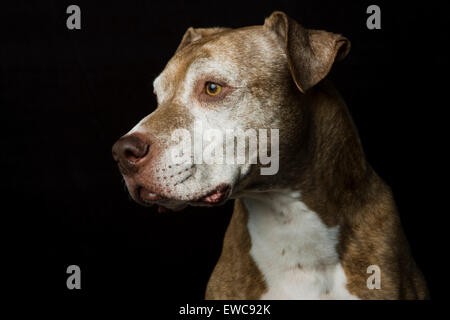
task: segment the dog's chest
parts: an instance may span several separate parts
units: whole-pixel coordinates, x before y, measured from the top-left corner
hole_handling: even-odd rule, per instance
[[[357,299],[346,290],[346,277],[339,260],[336,248],[338,240],[338,227],[328,228],[321,220],[316,213],[308,209],[298,198],[300,196],[290,193],[264,195],[264,199],[242,199],[249,213],[248,228],[252,242],[251,255],[265,279],[267,286],[267,292],[260,298],[265,299]]]

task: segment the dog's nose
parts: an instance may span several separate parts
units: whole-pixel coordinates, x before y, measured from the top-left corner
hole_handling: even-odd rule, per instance
[[[120,167],[128,172],[129,171],[136,168],[137,164],[148,154],[149,148],[149,144],[145,142],[140,138],[131,134],[130,136],[125,136],[119,139],[113,146],[112,150],[113,158],[118,162]]]

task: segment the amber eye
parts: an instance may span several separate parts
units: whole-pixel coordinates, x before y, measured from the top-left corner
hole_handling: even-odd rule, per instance
[[[209,96],[214,96],[220,93],[222,88],[222,86],[216,83],[211,82],[207,82],[205,86],[206,94],[211,95]]]

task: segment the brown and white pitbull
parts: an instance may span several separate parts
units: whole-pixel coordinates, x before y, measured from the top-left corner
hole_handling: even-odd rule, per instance
[[[274,12],[263,25],[232,29],[224,28],[188,29],[174,56],[153,83],[159,107],[118,141],[112,149],[132,198],[143,205],[157,204],[161,208],[178,210],[187,206],[220,205],[229,199],[236,199],[234,212],[224,240],[222,254],[211,276],[206,292],[206,299],[422,299],[428,297],[426,283],[412,256],[403,232],[390,188],[383,182],[366,161],[357,132],[344,102],[326,78],[335,60],[343,59],[350,50],[350,42],[343,36],[324,31],[306,29],[282,12]],[[237,164],[174,162],[174,154],[182,155],[180,140],[172,138],[177,130],[194,135],[195,124],[200,124],[205,128],[226,129],[279,128],[279,168],[274,175],[261,174],[262,164],[246,162]],[[380,271],[378,288],[368,286],[370,266]],[[215,146],[223,147],[224,140],[216,139]]]

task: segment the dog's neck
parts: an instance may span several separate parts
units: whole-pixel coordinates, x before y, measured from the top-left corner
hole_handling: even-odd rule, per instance
[[[358,135],[345,103],[329,81],[325,81],[309,91],[300,101],[304,117],[303,121],[305,125],[300,137],[298,146],[293,146],[299,151],[288,160],[292,163],[280,163],[281,178],[281,187],[277,186],[271,190],[264,190],[265,197],[260,197],[258,192],[253,191],[244,193],[240,198],[250,198],[254,201],[266,201],[266,199],[284,199],[283,203],[292,203],[288,199],[291,195],[295,195],[293,199],[301,200],[312,210],[318,213],[321,218],[329,225],[336,225],[343,216],[340,212],[351,213],[358,211],[358,206],[363,206],[375,174],[366,161]],[[282,172],[281,167],[289,168],[289,172]]]
[[[293,189],[301,191],[303,200],[311,209],[315,211],[330,225],[338,224],[345,214],[355,215],[366,203],[374,183],[378,178],[366,160],[357,131],[354,125],[345,103],[338,93],[330,83],[324,82],[313,91],[311,99],[314,103],[309,104],[311,119],[307,145],[308,151],[299,155],[299,161],[303,164],[298,171],[298,178]]]
[[[294,169],[284,175],[285,187],[262,190],[247,191],[240,199],[245,206],[248,218],[246,225],[252,244],[250,253],[258,268],[264,276],[269,289],[263,297],[269,299],[276,299],[280,297],[315,299],[355,299],[346,289],[346,278],[339,257],[340,248],[345,245],[340,242],[349,223],[349,214],[354,217],[364,205],[366,194],[371,184],[371,170],[365,159],[357,133],[343,101],[332,87],[325,84],[303,97],[305,122],[309,123],[301,134],[301,141],[292,163],[287,166]],[[322,279],[319,285],[316,278]]]

